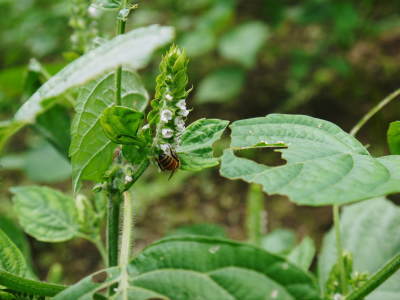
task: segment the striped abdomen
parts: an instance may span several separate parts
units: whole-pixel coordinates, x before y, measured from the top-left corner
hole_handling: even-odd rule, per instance
[[[180,167],[180,162],[178,158],[175,153],[171,153],[171,155],[170,155],[163,153],[158,156],[157,161],[158,165],[162,171],[173,171]]]

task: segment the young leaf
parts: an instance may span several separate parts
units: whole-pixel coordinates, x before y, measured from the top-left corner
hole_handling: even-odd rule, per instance
[[[26,263],[23,256],[21,252],[17,247],[0,228],[0,269],[21,276],[25,276],[28,270]]]
[[[377,158],[372,157],[365,148],[354,138],[330,122],[302,115],[271,114],[265,117],[236,121],[231,125],[232,133],[232,140],[231,147],[236,150],[245,148],[286,146],[287,148],[277,150],[288,163],[274,167],[266,166],[247,159],[235,156],[232,149],[225,150],[222,160],[221,169],[221,175],[230,179],[242,179],[246,181],[263,185],[264,191],[270,194],[278,194],[287,195],[294,202],[305,205],[325,205],[349,203],[400,191],[400,156],[388,156]]]
[[[26,186],[24,187],[14,187],[10,189],[14,195],[13,200],[15,209],[21,225],[28,234],[40,241],[49,242],[59,242],[68,240],[76,236],[79,230],[79,223],[78,225],[76,210],[73,199],[56,190],[45,187],[33,186]]]
[[[395,255],[399,253],[400,245],[400,208],[384,198],[377,198],[348,206],[344,208],[341,218],[341,230],[343,249],[353,254],[353,270],[357,272],[368,272],[371,274],[378,270],[389,260]],[[332,229],[324,238],[322,250],[318,263],[318,270],[321,286],[325,286],[327,280],[332,267],[336,262],[336,247],[334,230]],[[398,271],[380,286],[365,299],[369,300],[395,300],[399,299],[400,291],[400,271]]]
[[[121,65],[125,65],[136,70],[145,66],[149,61],[154,51],[172,40],[175,31],[170,27],[164,27],[156,25],[140,28],[118,36],[77,59],[68,65],[39,88],[24,104],[18,111],[13,122],[4,131],[5,124],[0,124],[0,150],[8,138],[19,129],[29,123],[33,123],[38,115],[45,111],[57,101],[56,96],[60,95],[69,89],[83,84]]]
[[[213,157],[213,152],[212,145],[219,139],[230,121],[215,119],[206,119],[202,118],[194,122],[188,126],[182,135],[180,145],[177,150],[181,164],[181,169],[185,170],[196,171],[202,170],[202,169],[215,166],[219,163],[218,159]]]
[[[109,139],[115,143],[120,144],[127,144],[141,146],[145,142],[137,136],[137,132],[144,119],[144,114],[133,109],[125,107],[119,106],[113,106],[105,109],[102,114],[100,118],[100,123],[106,135]]]
[[[318,288],[312,276],[308,273],[287,262],[281,257],[266,252],[259,248],[246,244],[221,239],[202,237],[172,237],[155,243],[148,247],[133,260],[127,270],[130,281],[128,286],[119,287],[115,295],[117,299],[124,293],[128,293],[130,299],[213,299],[224,300],[239,299],[243,300],[260,299],[320,299]],[[56,300],[67,299],[84,299],[120,280],[123,275],[118,278],[118,268],[101,271],[86,278],[57,295]]]
[[[289,254],[287,257],[289,261],[300,267],[305,270],[308,270],[311,265],[312,262],[316,251],[314,243],[312,239],[308,237],[305,237],[300,244],[295,247]]]
[[[399,155],[400,153],[400,121],[394,121],[396,122],[391,122],[387,133],[387,139],[389,147],[391,154],[394,154]]]
[[[105,135],[100,123],[100,118],[102,113],[105,109],[113,104],[114,94],[115,90],[113,74],[108,74],[82,87],[77,100],[77,113],[73,121],[72,128],[72,140],[70,149],[70,153],[73,171],[73,183],[74,191],[77,191],[80,180],[87,180],[100,181],[104,173],[108,168],[112,160],[112,155],[116,145],[109,140]],[[143,110],[148,100],[148,95],[138,75],[132,72],[124,71],[122,75],[122,103],[124,106],[131,107],[137,110]]]

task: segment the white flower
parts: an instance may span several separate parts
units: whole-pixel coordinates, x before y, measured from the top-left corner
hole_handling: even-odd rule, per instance
[[[181,132],[184,131],[185,127],[185,123],[183,119],[181,117],[177,117],[174,122],[176,126],[177,130]]]
[[[178,114],[184,117],[188,116],[189,112],[189,110],[187,109],[184,109],[180,110]]]
[[[161,150],[165,153],[169,151],[171,147],[170,144],[161,144],[160,147]]]
[[[173,130],[169,128],[163,128],[161,134],[162,132],[162,136],[165,138],[171,138],[173,135]]]
[[[173,100],[173,99],[172,95],[168,94],[166,94],[165,98],[169,101]]]
[[[131,176],[127,175],[125,177],[125,182],[129,183],[133,181],[133,178]]]
[[[170,110],[166,109],[165,109],[161,112],[160,117],[162,122],[167,122],[172,119],[173,114]]]
[[[122,9],[118,12],[118,19],[125,21],[126,21],[129,15],[130,11],[130,9],[126,8]]]
[[[94,18],[98,18],[101,14],[101,10],[96,7],[96,6],[92,4],[88,8],[88,13],[90,17]]]
[[[150,128],[149,124],[147,124],[143,126],[142,129],[143,130],[149,129]]]
[[[179,101],[178,101],[176,105],[176,106],[182,110],[186,110],[186,101],[187,100],[183,99]]]

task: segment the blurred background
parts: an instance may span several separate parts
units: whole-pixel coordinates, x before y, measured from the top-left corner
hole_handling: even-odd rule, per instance
[[[191,60],[189,65],[190,83],[193,87],[189,102],[193,110],[188,121],[204,117],[231,120],[261,116],[274,112],[306,114],[334,122],[347,131],[373,106],[390,93],[400,87],[400,1],[310,0],[299,1],[251,0],[145,0],[138,2],[139,8],[133,11],[128,22],[128,30],[141,26],[156,23],[175,26],[177,33],[176,43],[185,48]],[[0,19],[0,121],[11,118],[19,106],[52,74],[83,53],[114,36],[115,11],[98,11],[89,0],[0,0],[0,9],[4,17]],[[249,185],[243,182],[226,180],[219,176],[217,168],[196,174],[180,171],[170,181],[153,166],[136,186],[134,193],[137,203],[136,245],[137,249],[183,226],[200,223],[211,223],[221,226],[220,233],[241,240],[246,239],[244,221]],[[56,282],[71,283],[101,267],[95,247],[80,239],[58,244],[41,243],[21,234],[11,207],[9,187],[16,185],[43,184],[71,193],[71,168],[69,162],[46,139],[45,127],[25,128],[10,142],[1,157],[0,227],[12,233],[27,255],[31,255],[34,267],[40,278]],[[267,212],[265,230],[271,232],[278,228],[285,229],[283,236],[293,243],[308,235],[315,239],[318,247],[322,236],[331,226],[330,208],[299,207],[291,203],[284,197],[263,195]],[[387,155],[386,132],[389,122],[399,119],[400,103],[392,103],[390,107],[377,114],[359,133],[360,139],[374,155]],[[57,122],[63,122],[66,131],[58,133],[65,138],[64,150],[68,149],[69,140],[68,131],[73,110],[67,102],[53,107]],[[272,164],[282,163],[278,154],[263,149],[242,154],[261,162]],[[140,73],[152,95],[161,51],[151,65]],[[229,141],[225,138],[216,148],[217,154]],[[38,75],[38,67],[47,70]]]

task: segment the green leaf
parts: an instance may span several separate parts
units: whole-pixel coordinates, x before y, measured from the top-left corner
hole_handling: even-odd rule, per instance
[[[76,114],[72,126],[72,139],[70,151],[72,166],[73,183],[74,191],[78,191],[78,185],[81,180],[87,180],[100,181],[104,173],[110,166],[114,149],[117,146],[107,138],[100,124],[100,118],[102,113],[105,109],[113,104],[115,91],[114,74],[108,74],[94,81],[93,81],[81,88],[77,101]],[[148,99],[148,95],[138,75],[132,72],[124,71],[122,74],[122,105],[133,108],[137,110],[143,110],[146,106]]]
[[[21,276],[25,276],[28,270],[26,263],[23,256],[21,252],[17,247],[8,237],[1,229],[0,232],[0,269]]]
[[[308,273],[287,262],[282,257],[271,254],[259,248],[246,244],[221,239],[202,237],[172,237],[155,243],[148,247],[133,260],[127,270],[129,279],[129,286],[119,288],[115,297],[119,298],[124,292],[128,293],[130,299],[211,299],[226,300],[239,299],[243,300],[264,299],[320,299],[318,288],[312,276]],[[57,295],[56,300],[67,299],[84,299],[120,280],[123,276],[118,277],[118,268],[113,268],[91,275]]]
[[[184,226],[179,227],[167,234],[168,236],[187,235],[196,235],[220,238],[226,238],[227,236],[224,228],[220,226],[213,224],[209,224],[205,223],[203,224],[196,224]]]
[[[125,107],[119,106],[113,106],[105,109],[102,114],[100,118],[100,123],[106,135],[109,139],[115,143],[120,144],[131,144],[140,146],[144,144],[145,142],[137,136],[137,132],[144,119],[144,114],[133,109]]]
[[[56,190],[47,187],[31,186],[15,187],[10,189],[14,195],[13,200],[15,209],[21,225],[28,234],[40,241],[49,242],[59,242],[69,240],[78,234],[79,228],[76,211],[73,199]]]
[[[196,100],[199,103],[217,102],[220,103],[226,102],[235,98],[239,95],[243,87],[245,80],[245,73],[242,69],[238,67],[231,66],[221,68],[214,71],[206,77],[200,82],[196,96]]]
[[[399,155],[400,153],[400,121],[390,122],[389,128],[387,134],[387,139],[389,147],[390,153],[393,154]]]
[[[268,234],[263,238],[261,242],[262,244],[262,248],[272,253],[281,254],[286,254],[294,247],[295,243],[295,236],[294,232],[286,229],[276,229]]]
[[[316,251],[314,243],[312,239],[308,237],[305,237],[300,244],[295,247],[289,254],[287,257],[289,261],[290,261],[301,268],[305,270],[308,270],[311,265],[312,262]]]
[[[1,121],[0,124],[0,152],[1,152],[5,144],[10,137],[16,133],[19,129],[23,127],[24,124],[22,122],[10,121]]]
[[[227,59],[240,63],[245,67],[248,68],[254,67],[258,53],[269,36],[269,32],[267,26],[263,22],[257,21],[250,21],[234,28],[234,29],[223,36],[220,43],[219,50],[220,54]]]
[[[211,30],[205,29],[197,30],[192,32],[188,32],[183,35],[178,44],[183,48],[184,48],[189,57],[194,57],[203,55],[209,52],[214,48],[216,43],[216,39],[215,35]]]
[[[59,96],[71,88],[79,86],[121,65],[127,66],[135,70],[144,67],[149,61],[154,51],[172,40],[175,31],[170,27],[164,27],[156,25],[139,28],[122,35],[116,37],[75,60],[64,68],[39,88],[24,104],[18,111],[15,116],[15,120],[6,132],[3,130],[4,124],[0,124],[0,149],[9,137],[19,129],[29,123],[33,123],[38,115],[43,112],[56,103],[58,94]]]
[[[178,155],[181,163],[181,169],[185,170],[196,171],[202,170],[202,169],[215,166],[219,164],[218,159],[213,157],[213,151],[212,147],[213,143],[220,139],[229,122],[224,120],[214,119],[204,119],[204,118],[196,121],[189,125],[181,136],[181,143],[177,150]]]
[[[353,253],[353,270],[359,272],[366,272],[373,273],[385,265],[386,262],[399,253],[400,245],[400,208],[384,198],[378,198],[347,206],[344,209],[340,220],[343,250]],[[334,230],[332,229],[324,238],[322,250],[318,263],[318,270],[321,286],[325,285],[332,267],[336,262],[336,247]],[[366,297],[366,300],[395,300],[399,299],[400,291],[400,271],[398,271],[380,286],[376,290]]]
[[[262,117],[237,121],[231,125],[232,133],[231,149],[225,151],[222,158],[221,175],[230,179],[242,179],[248,182],[261,184],[266,193],[287,195],[293,202],[304,205],[325,205],[349,203],[400,191],[400,156],[386,156],[378,158],[372,157],[365,148],[356,139],[328,121],[300,115],[271,114],[266,117]],[[232,149],[254,148],[254,146],[272,147],[287,145],[287,149],[276,149],[282,153],[282,158],[286,160],[286,164],[274,167],[263,165],[247,159],[235,156]]]

